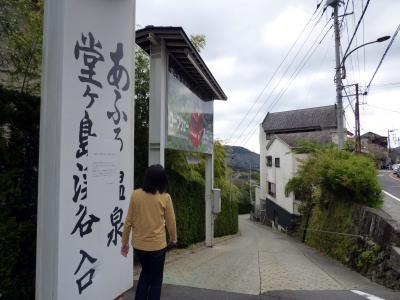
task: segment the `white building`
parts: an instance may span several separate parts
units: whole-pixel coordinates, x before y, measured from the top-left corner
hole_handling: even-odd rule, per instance
[[[299,201],[295,200],[293,193],[285,194],[285,187],[287,183],[296,173],[302,160],[307,159],[307,154],[296,154],[291,150],[296,147],[301,140],[309,140],[321,143],[337,143],[336,120],[336,106],[326,106],[320,107],[267,114],[260,127],[260,191],[256,200],[256,206],[259,205],[261,213],[265,212],[266,218],[272,221],[276,227],[283,229],[287,229],[299,214],[298,209]]]

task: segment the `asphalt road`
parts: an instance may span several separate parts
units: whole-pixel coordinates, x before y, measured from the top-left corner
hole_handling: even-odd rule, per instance
[[[174,285],[167,284],[163,286],[161,299],[164,300],[322,300],[374,300],[399,300],[400,294],[392,291],[366,291],[352,290],[307,291],[289,291],[291,290],[274,291],[259,295],[254,295],[222,291]],[[134,299],[134,291],[130,290],[116,300],[130,300]]]
[[[313,299],[366,299],[379,300],[400,299],[400,293],[395,293],[370,281],[359,274],[345,267],[339,263],[300,243],[284,234],[273,229],[250,221],[247,216],[240,216],[239,220],[240,236],[217,243],[213,248],[200,248],[190,251],[174,259],[168,259],[165,268],[162,299]],[[124,295],[124,299],[133,299],[133,290]]]
[[[400,178],[398,178],[390,171],[380,171],[378,177],[381,184],[384,195],[384,204],[382,210],[391,216],[396,221],[400,222]]]

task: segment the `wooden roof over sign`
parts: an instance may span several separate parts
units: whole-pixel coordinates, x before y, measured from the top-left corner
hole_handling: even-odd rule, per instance
[[[184,78],[190,83],[190,86],[195,86],[207,100],[227,100],[227,97],[218,83],[210,71],[184,31],[182,27],[164,27],[149,26],[136,31],[136,43],[146,52],[150,54],[150,46],[152,42],[159,42],[164,41],[169,57],[172,61],[183,73]]]

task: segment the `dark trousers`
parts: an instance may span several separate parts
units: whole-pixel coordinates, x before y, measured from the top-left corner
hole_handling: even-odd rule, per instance
[[[162,249],[157,251],[145,251],[137,249],[134,249],[136,257],[138,258],[141,264],[142,268],[136,290],[135,300],[158,300],[160,299],[163,276],[166,249]]]

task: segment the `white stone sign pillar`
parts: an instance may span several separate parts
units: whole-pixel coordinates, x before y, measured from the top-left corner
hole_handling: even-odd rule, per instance
[[[47,0],[45,4],[44,44],[40,140],[38,219],[37,246],[36,300],[59,299],[113,299],[132,286],[132,256],[125,258],[120,255],[122,226],[126,215],[133,183],[134,66],[135,0]]]

